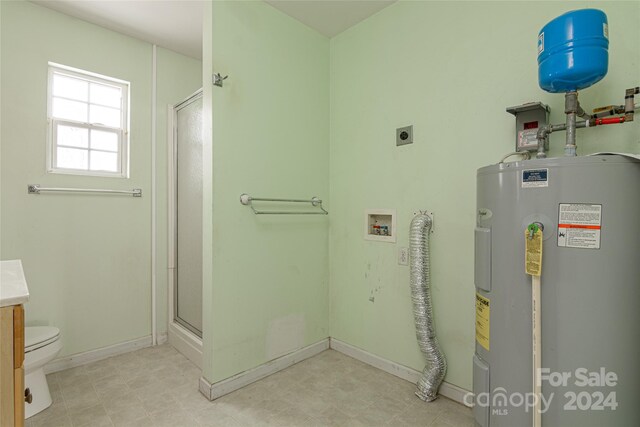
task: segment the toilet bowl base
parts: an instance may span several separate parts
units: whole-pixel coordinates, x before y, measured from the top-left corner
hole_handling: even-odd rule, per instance
[[[29,388],[32,395],[32,403],[25,403],[25,418],[29,418],[46,409],[52,404],[52,400],[43,367],[25,375],[25,387]]]

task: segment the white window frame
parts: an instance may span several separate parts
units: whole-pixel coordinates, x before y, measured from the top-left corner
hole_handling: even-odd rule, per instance
[[[48,80],[47,111],[48,128],[47,137],[47,173],[105,177],[129,178],[129,101],[130,83],[126,81],[51,62],[49,62]],[[121,127],[116,128],[94,123],[73,121],[73,120],[54,118],[52,106],[53,102],[53,74],[61,74],[74,78],[109,86],[115,86],[121,88],[122,95],[120,108],[121,116]],[[57,125],[62,125],[114,133],[118,135],[118,171],[114,172],[106,171],[96,171],[85,169],[57,168]],[[102,151],[89,147],[86,151]]]

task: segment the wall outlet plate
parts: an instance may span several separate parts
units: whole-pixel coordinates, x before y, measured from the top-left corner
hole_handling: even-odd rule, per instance
[[[407,266],[409,262],[409,252],[407,247],[400,247],[398,250],[398,264],[401,265]]]
[[[405,145],[413,143],[413,126],[412,125],[403,127],[396,129],[396,145],[399,146]]]

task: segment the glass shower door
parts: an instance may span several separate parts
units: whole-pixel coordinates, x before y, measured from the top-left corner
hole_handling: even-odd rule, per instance
[[[202,92],[200,91],[175,107],[175,140],[176,172],[176,231],[174,299],[174,320],[202,338],[202,139]]]

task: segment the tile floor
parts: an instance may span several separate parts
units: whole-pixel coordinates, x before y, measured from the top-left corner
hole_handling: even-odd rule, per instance
[[[99,426],[166,426],[175,427],[230,426],[385,426],[470,427],[474,425],[470,409],[442,397],[432,403],[424,403],[414,396],[414,385],[335,351],[329,350],[212,402],[203,397],[197,389],[200,370],[169,345],[145,349],[49,375],[48,379],[54,402],[50,408],[27,420],[26,427]]]

